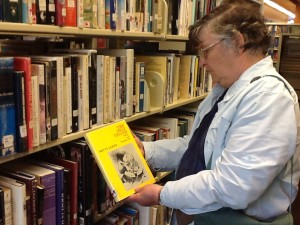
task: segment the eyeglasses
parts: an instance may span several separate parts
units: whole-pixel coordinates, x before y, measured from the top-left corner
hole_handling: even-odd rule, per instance
[[[215,42],[204,48],[199,49],[197,53],[197,56],[201,58],[207,58],[207,55],[210,49],[212,48],[226,39],[227,38],[223,38],[221,39],[216,42]]]

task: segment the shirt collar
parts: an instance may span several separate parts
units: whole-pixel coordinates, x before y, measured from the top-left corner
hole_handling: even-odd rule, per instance
[[[251,81],[254,77],[261,76],[269,74],[273,74],[277,72],[273,66],[273,62],[270,56],[267,56],[250,67],[243,73],[240,77],[229,89],[225,97],[224,96],[224,101],[227,101],[233,96],[241,90],[243,90],[246,86],[250,84]]]

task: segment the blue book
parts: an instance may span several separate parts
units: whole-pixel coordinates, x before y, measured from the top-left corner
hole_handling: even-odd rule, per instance
[[[14,92],[14,61],[13,57],[0,57],[0,138],[1,142],[0,147],[0,156],[9,155],[15,152],[16,129],[15,120],[15,115]]]
[[[116,4],[115,0],[110,0],[110,29],[115,30],[116,30]]]

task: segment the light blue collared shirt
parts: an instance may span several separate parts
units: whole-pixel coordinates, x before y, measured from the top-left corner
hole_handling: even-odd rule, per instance
[[[262,219],[268,219],[286,212],[291,202],[296,197],[300,171],[300,149],[295,147],[300,143],[299,131],[300,121],[298,99],[292,87],[287,83],[288,90],[280,79],[284,79],[274,69],[271,57],[266,57],[245,71],[241,76],[228,90],[223,100],[218,105],[219,109],[211,124],[206,137],[205,146],[205,156],[206,164],[211,161],[211,169],[203,171],[176,181],[167,182],[161,191],[161,200],[164,205],[181,210],[188,214],[195,214],[218,210],[223,207],[229,207],[235,209],[242,209],[247,215]],[[147,161],[155,168],[162,170],[174,170],[178,167],[181,157],[187,148],[190,136],[182,138],[152,142],[144,142]],[[192,134],[206,113],[209,112],[214,103],[224,90],[221,86],[216,85],[208,96],[200,103],[192,130]],[[263,77],[251,83],[251,81],[255,76],[274,75],[279,77],[279,79],[269,76]],[[293,155],[293,164],[291,159]]]

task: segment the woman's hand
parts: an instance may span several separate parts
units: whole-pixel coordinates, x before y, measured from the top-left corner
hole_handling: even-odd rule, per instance
[[[136,193],[129,197],[128,198],[127,200],[136,202],[141,205],[144,206],[146,206],[159,205],[160,195],[161,189],[164,187],[156,184],[149,184],[151,185],[146,185],[142,187],[138,188],[135,189]]]

